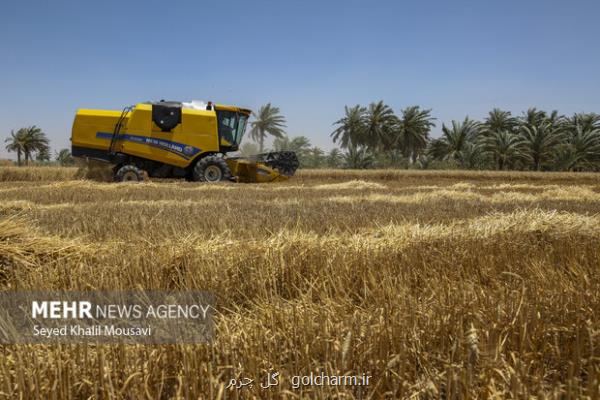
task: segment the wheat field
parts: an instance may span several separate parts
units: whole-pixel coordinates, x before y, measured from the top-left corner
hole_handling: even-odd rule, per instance
[[[168,181],[121,184],[75,180],[76,168],[0,168],[0,282],[3,290],[197,289],[213,291],[217,296],[216,337],[211,345],[3,345],[0,352],[0,398],[97,399],[119,398],[136,399],[289,399],[312,398],[325,399],[600,398],[600,176],[596,174],[442,171],[303,171],[287,182],[260,185],[227,183],[213,185]],[[332,375],[371,375],[369,386],[291,386],[290,376],[322,372]],[[240,390],[225,389],[229,378],[243,376],[259,380],[272,369],[281,372],[281,385],[265,390],[257,386]]]

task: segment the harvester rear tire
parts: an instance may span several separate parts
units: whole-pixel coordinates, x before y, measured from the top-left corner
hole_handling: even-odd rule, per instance
[[[193,177],[194,181],[213,183],[223,181],[227,181],[231,180],[231,172],[229,167],[223,158],[216,156],[206,156],[197,162],[193,170]]]
[[[144,180],[145,176],[144,171],[131,164],[127,164],[120,167],[115,174],[115,182],[140,182]]]

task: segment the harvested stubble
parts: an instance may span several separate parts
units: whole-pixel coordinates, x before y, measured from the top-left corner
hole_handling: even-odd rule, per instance
[[[27,182],[48,181],[62,181],[75,179],[78,169],[74,167],[27,167],[5,166],[0,166],[0,182],[16,182],[23,181]]]
[[[105,184],[78,181],[29,185],[25,183],[0,184],[0,276],[4,289],[202,289],[216,292],[218,300],[217,336],[212,345],[184,346],[5,346],[0,359],[0,392],[7,397],[104,398],[300,398],[359,397],[359,390],[349,387],[315,387],[292,391],[288,377],[322,369],[331,374],[370,374],[373,378],[361,396],[376,398],[451,398],[598,397],[600,381],[600,228],[599,177],[571,175],[545,181],[542,174],[481,177],[462,172],[461,178],[393,174],[350,176],[333,171],[337,179],[320,180],[318,173],[282,184],[262,185],[201,185],[189,183]],[[282,386],[263,392],[258,386],[246,392],[224,391],[229,378],[239,374],[260,380],[270,368],[281,371]]]

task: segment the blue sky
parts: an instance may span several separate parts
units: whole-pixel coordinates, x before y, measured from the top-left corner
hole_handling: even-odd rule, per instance
[[[0,13],[0,137],[5,138],[13,128],[36,124],[49,135],[53,149],[68,147],[72,119],[77,108],[100,108],[117,109],[140,101],[164,99],[181,100],[201,99],[253,108],[269,102],[279,106],[288,121],[288,135],[306,135],[314,144],[331,149],[332,123],[343,115],[344,105],[365,104],[382,99],[396,110],[413,104],[432,109],[438,123],[432,136],[440,135],[441,123],[466,117],[481,118],[494,106],[518,113],[531,106],[563,112],[600,111],[600,24],[596,21],[600,12],[599,1],[352,1],[96,1],[22,1],[2,2]],[[8,156],[1,145],[0,157]]]

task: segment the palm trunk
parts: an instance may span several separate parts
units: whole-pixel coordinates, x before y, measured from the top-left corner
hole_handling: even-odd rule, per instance
[[[264,136],[265,136],[264,132],[261,131],[261,133],[259,139],[259,153],[263,153],[264,141]]]
[[[20,150],[18,150],[17,153],[17,165],[20,166],[21,166],[21,157],[22,155]]]

